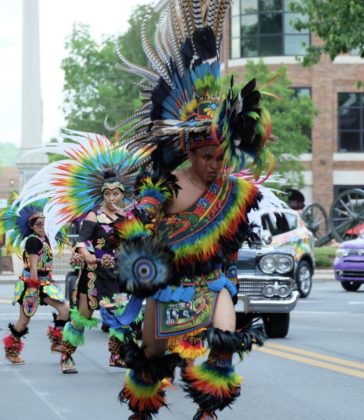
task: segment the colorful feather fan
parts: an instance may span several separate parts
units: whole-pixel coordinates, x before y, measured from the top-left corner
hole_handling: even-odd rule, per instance
[[[126,196],[131,195],[137,172],[146,159],[153,147],[145,146],[132,153],[125,147],[118,147],[118,143],[112,143],[107,137],[94,134],[88,134],[69,130],[60,143],[52,143],[43,148],[43,152],[61,155],[63,159],[51,163],[43,168],[25,185],[21,200],[20,205],[25,206],[36,199],[44,197],[50,198],[44,210],[46,216],[46,229],[48,230],[51,243],[60,229],[68,222],[80,217],[102,203],[102,188],[105,172],[114,172],[122,181]]]
[[[14,253],[21,257],[22,251],[22,243],[32,232],[32,231],[29,225],[29,218],[36,213],[42,212],[47,203],[47,199],[36,200],[32,203],[25,206],[20,209],[20,203],[21,193],[17,200],[10,206],[2,210],[0,214],[0,236],[6,235],[6,250],[9,255]],[[65,243],[67,243],[67,238],[65,229],[61,229],[58,233],[55,239],[57,247],[61,247]]]

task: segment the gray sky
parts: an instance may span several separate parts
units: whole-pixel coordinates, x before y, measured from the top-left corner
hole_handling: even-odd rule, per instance
[[[127,30],[127,21],[134,7],[139,4],[154,4],[155,0],[39,0],[40,27],[41,83],[43,106],[43,142],[48,141],[51,137],[56,136],[63,123],[63,117],[61,109],[62,103],[63,73],[60,68],[61,61],[66,55],[64,48],[65,37],[71,33],[73,22],[80,22],[90,25],[92,37],[99,39],[102,34],[121,34]],[[22,0],[0,0],[0,51],[1,57],[0,78],[0,142],[9,142],[20,146],[21,126],[21,58],[22,20]]]

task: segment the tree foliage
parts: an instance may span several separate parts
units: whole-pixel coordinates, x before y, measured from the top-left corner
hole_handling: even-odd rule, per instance
[[[322,53],[327,53],[332,61],[338,54],[349,53],[353,50],[357,50],[360,56],[364,58],[364,0],[300,0],[299,2],[295,1],[289,5],[292,11],[302,14],[304,18],[297,20],[295,26],[297,30],[307,29],[317,35],[324,41],[324,45],[312,45],[307,47],[307,54],[302,61],[304,65],[311,65],[318,62]]]
[[[64,91],[65,97],[63,109],[67,128],[88,132],[105,133],[104,120],[107,115],[111,123],[116,123],[127,117],[134,111],[139,94],[138,89],[133,82],[138,80],[118,68],[119,62],[115,52],[115,46],[118,44],[123,55],[132,62],[146,66],[147,62],[141,43],[141,27],[143,20],[146,15],[150,16],[147,26],[147,33],[151,39],[158,16],[148,5],[138,5],[129,20],[129,28],[127,32],[118,38],[114,36],[104,36],[99,43],[92,39],[88,25],[78,24],[74,25],[73,31],[66,41],[65,47],[69,55],[61,62],[65,75]]]
[[[272,73],[264,62],[261,61],[257,63],[247,62],[245,77],[246,81],[256,78],[258,87],[262,87],[262,91],[270,94],[263,94],[261,102],[271,113],[273,129],[272,133],[280,139],[277,142],[270,145],[269,148],[274,156],[276,163],[275,173],[280,175],[290,187],[301,187],[304,185],[302,172],[305,168],[300,160],[300,155],[310,151],[310,141],[309,136],[310,130],[314,116],[317,112],[310,97],[297,95],[287,75],[286,68],[283,64],[278,70],[279,76],[272,83],[268,83],[278,73]],[[271,95],[271,94],[278,96],[278,98]]]
[[[152,17],[149,22],[148,31],[149,38],[153,39],[154,30],[157,16],[149,6],[138,6],[129,21],[130,29],[118,39],[111,36],[107,37],[99,44],[92,39],[88,27],[83,25],[76,25],[67,43],[68,57],[63,60],[63,68],[65,72],[65,83],[64,90],[66,97],[64,108],[68,128],[84,131],[100,133],[104,132],[104,119],[107,114],[112,122],[117,122],[129,116],[140,104],[139,89],[133,82],[133,78],[124,71],[117,71],[117,59],[114,50],[117,41],[123,54],[131,62],[147,66],[148,64],[140,42],[141,24],[146,13],[150,13]],[[271,149],[276,159],[278,173],[289,178],[289,184],[293,186],[301,186],[303,182],[302,172],[304,168],[299,159],[300,154],[309,151],[309,140],[307,133],[312,124],[314,110],[311,99],[307,97],[296,97],[286,73],[286,69],[283,65],[279,70],[281,74],[269,89],[281,98],[276,100],[266,94],[263,98],[263,102],[271,112],[273,119],[273,133],[280,138],[277,144],[272,145]],[[246,77],[249,81],[254,76],[261,87],[274,76],[263,62],[256,64],[248,63]]]
[[[0,167],[10,167],[15,165],[15,163],[18,151],[17,147],[13,144],[11,143],[0,143]]]

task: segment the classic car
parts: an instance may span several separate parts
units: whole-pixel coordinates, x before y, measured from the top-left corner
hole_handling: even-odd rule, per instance
[[[299,295],[295,280],[293,279],[294,265],[294,261],[292,255],[281,250],[266,246],[254,248],[250,248],[244,245],[239,251],[238,255],[237,266],[238,278],[239,282],[238,289],[238,301],[235,308],[237,317],[237,327],[238,329],[250,323],[257,318],[262,318],[265,328],[267,336],[271,338],[277,338],[284,337],[288,334],[290,319],[290,313],[296,305]]]
[[[364,282],[364,231],[362,231],[356,239],[342,242],[337,250],[333,266],[334,266],[335,278],[336,280],[340,281],[343,288],[348,291],[357,291]]]
[[[269,231],[272,236],[271,245],[282,250],[292,254],[294,258],[294,268],[292,275],[296,282],[298,291],[301,298],[305,298],[309,296],[312,286],[312,280],[315,264],[313,235],[306,227],[298,212],[289,208],[280,208],[263,206],[262,209],[254,212],[253,222],[260,226],[265,231]]]

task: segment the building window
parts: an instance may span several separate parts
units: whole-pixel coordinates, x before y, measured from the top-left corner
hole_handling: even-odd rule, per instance
[[[304,55],[305,47],[301,44],[304,42],[307,47],[310,43],[310,36],[308,32],[299,32],[294,29],[292,22],[300,15],[289,12],[288,4],[298,0],[238,0],[231,6],[231,59],[245,57],[243,58],[269,56],[287,56]]]
[[[338,152],[364,152],[364,93],[338,93]]]
[[[311,88],[309,87],[293,87],[294,95],[295,98],[305,97],[307,98],[311,98]],[[311,153],[312,151],[312,131],[311,127],[305,127],[303,128],[302,129],[302,133],[306,135],[309,138],[310,142],[309,147],[307,151],[307,153]]]

